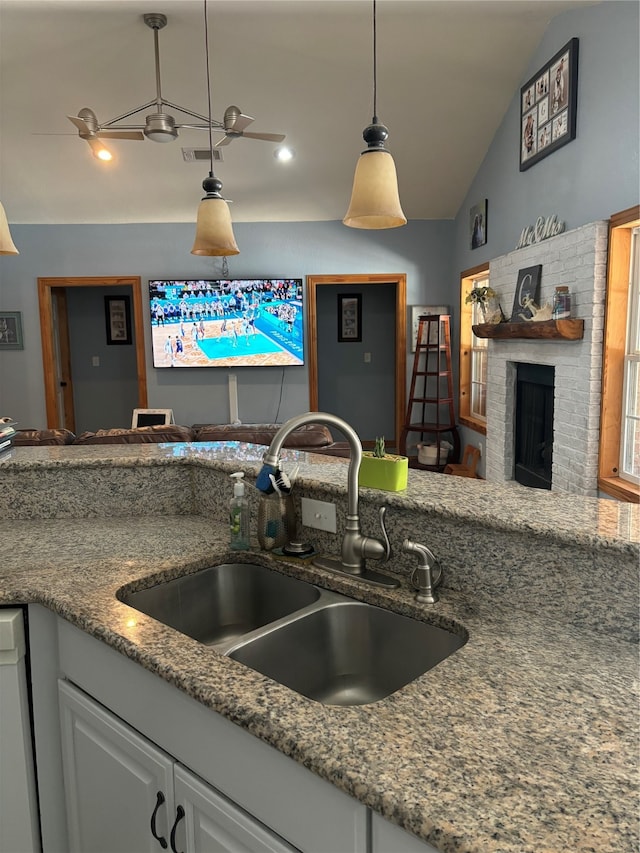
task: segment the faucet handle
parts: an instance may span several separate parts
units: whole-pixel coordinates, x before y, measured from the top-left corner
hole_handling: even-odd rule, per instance
[[[383,505],[380,507],[379,514],[381,529],[383,538],[384,554],[382,558],[384,562],[388,561],[391,556],[391,547],[386,528],[385,520],[386,518],[387,507]]]

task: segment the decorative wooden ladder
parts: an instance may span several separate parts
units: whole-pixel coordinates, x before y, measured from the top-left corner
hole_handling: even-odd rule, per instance
[[[405,422],[401,435],[399,447],[401,454],[408,455],[406,451],[409,434],[418,433],[420,442],[427,438],[435,450],[434,464],[424,464],[415,456],[409,456],[410,467],[439,471],[443,471],[448,462],[457,463],[460,453],[460,437],[455,423],[450,343],[450,315],[420,315],[412,378]],[[448,437],[453,448],[448,457],[445,452],[441,465],[441,448]],[[414,418],[414,406],[418,409],[417,421]]]

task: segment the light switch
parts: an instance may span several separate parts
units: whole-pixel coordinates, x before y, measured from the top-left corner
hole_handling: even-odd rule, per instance
[[[92,366],[95,367],[99,367],[100,365],[100,357],[96,355],[92,357]]]
[[[327,531],[335,534],[337,530],[336,523],[336,505],[329,502],[320,501],[302,497],[301,500],[301,506],[302,524],[304,526]]]
[[[369,352],[365,352],[364,355],[364,362],[366,363],[370,363],[371,361],[371,353]]]

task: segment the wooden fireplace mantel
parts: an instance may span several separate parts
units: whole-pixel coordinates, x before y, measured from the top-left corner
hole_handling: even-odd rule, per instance
[[[475,335],[480,338],[488,338],[498,340],[529,339],[556,340],[581,340],[584,335],[584,319],[569,318],[536,322],[534,321],[515,323],[485,324],[472,325],[472,329]]]

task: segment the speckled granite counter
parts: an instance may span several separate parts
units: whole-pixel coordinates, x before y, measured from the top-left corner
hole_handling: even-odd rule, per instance
[[[638,511],[629,505],[545,494],[414,472],[406,494],[363,493],[362,514],[368,519],[383,500],[391,509],[393,541],[404,535],[408,524],[415,539],[439,546],[448,580],[439,604],[425,610],[405,587],[388,593],[308,567],[278,561],[276,568],[422,619],[458,625],[470,635],[466,645],[434,669],[387,699],[367,706],[341,708],[318,705],[143,615],[130,627],[131,610],[115,598],[122,585],[148,585],[146,578],[175,576],[227,558],[226,529],[216,502],[228,496],[227,474],[238,466],[255,475],[262,451],[230,445],[193,451],[188,447],[19,449],[0,463],[1,507],[5,520],[0,524],[3,558],[0,568],[0,604],[38,602],[109,644],[445,853],[552,853],[583,851],[630,853],[638,850],[638,756],[637,647],[625,639],[637,617]],[[344,494],[345,463],[301,456],[300,491],[312,495]],[[584,613],[590,595],[615,614],[600,630]],[[517,568],[535,567],[520,584],[514,576]],[[44,491],[49,495],[50,515],[62,514],[65,519],[47,517]],[[541,575],[540,592],[530,588],[534,576]],[[402,577],[407,569],[400,561],[392,566]],[[419,534],[412,512],[425,520]],[[269,563],[269,558],[255,552],[250,559]]]

